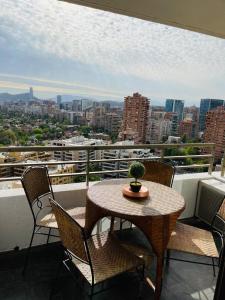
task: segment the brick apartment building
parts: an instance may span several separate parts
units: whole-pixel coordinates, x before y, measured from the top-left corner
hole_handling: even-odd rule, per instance
[[[178,131],[180,136],[182,137],[184,135],[189,139],[196,138],[197,136],[197,128],[198,124],[189,119],[184,119],[186,120],[182,120],[179,125],[179,129]]]
[[[124,102],[123,122],[122,126],[122,130],[120,134],[120,138],[123,140],[133,140],[136,144],[141,143],[145,143],[146,141],[146,135],[148,123],[149,115],[149,105],[150,107],[149,98],[145,97],[138,93],[134,93],[133,96],[129,96],[125,97]]]
[[[225,147],[225,108],[222,106],[220,106],[215,109],[210,111],[206,114],[206,128],[204,132],[204,142],[211,142],[215,143],[215,158],[220,160],[223,156],[224,151]]]

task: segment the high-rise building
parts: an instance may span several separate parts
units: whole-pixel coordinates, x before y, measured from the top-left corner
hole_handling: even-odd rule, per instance
[[[183,100],[171,99],[166,99],[165,110],[166,112],[170,112],[177,113],[178,118],[178,122],[180,122],[183,118],[184,102]]]
[[[179,129],[178,132],[180,137],[185,136],[187,137],[185,138],[191,139],[196,138],[197,134],[197,123],[192,121],[192,119],[184,119],[186,120],[182,120],[179,125]]]
[[[62,100],[62,99],[61,95],[57,95],[57,103],[59,107],[60,107]]]
[[[120,130],[122,119],[120,115],[116,113],[112,112],[113,113],[108,112],[110,113],[106,113],[104,117],[104,129],[107,133],[115,135],[118,135],[119,130]]]
[[[191,119],[193,122],[198,123],[199,123],[199,108],[195,106],[191,106],[189,107],[185,107],[184,110],[184,119]]]
[[[72,109],[73,111],[77,112],[81,112],[82,110],[82,101],[80,100],[73,100]]]
[[[218,99],[201,99],[200,106],[199,124],[199,129],[200,131],[204,131],[205,127],[206,116],[207,112],[216,108],[224,105],[224,100]]]
[[[171,133],[171,127],[172,123],[171,119],[169,119],[166,112],[164,111],[159,111],[151,110],[148,127],[147,140],[150,143],[160,143],[168,137]]]
[[[171,112],[167,112],[165,115],[165,120],[170,120],[171,122],[170,126],[170,130],[169,135],[173,136],[177,136],[178,134],[178,117],[177,113]]]
[[[215,158],[220,160],[223,156],[224,151],[225,147],[225,110],[224,106],[220,106],[213,110],[210,110],[206,115],[206,123],[205,121],[206,127],[204,133],[204,142],[210,142],[215,143]]]
[[[33,98],[33,89],[34,88],[30,87],[29,92],[29,97],[31,101]]]
[[[93,105],[93,100],[89,99],[81,99],[81,100],[82,111],[86,111],[84,110],[91,108]]]
[[[150,105],[149,100],[147,97],[145,97],[138,93],[134,93],[133,96],[129,96],[125,97],[124,102],[123,122],[122,126],[122,130],[120,134],[120,138],[123,140],[134,140],[135,143],[145,143],[146,141],[146,136],[148,125],[149,113],[149,109]]]

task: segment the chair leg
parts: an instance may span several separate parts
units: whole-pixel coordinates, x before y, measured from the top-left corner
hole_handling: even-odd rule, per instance
[[[139,300],[142,299],[142,294],[144,282],[145,274],[145,267],[144,265],[142,266],[141,275],[139,287],[138,298]]]
[[[26,250],[26,254],[25,258],[24,265],[22,273],[23,277],[25,274],[25,273],[27,266],[30,253],[31,247],[32,245],[35,232],[36,226],[34,225],[32,234],[28,249]]]
[[[49,240],[51,233],[51,229],[53,228],[49,228],[48,235],[47,236],[47,240],[46,244],[50,243],[49,242]]]
[[[89,296],[89,299],[92,300],[94,296],[94,286],[92,284],[91,288],[91,292]]]
[[[215,265],[214,258],[212,256],[212,260],[213,272],[215,278],[216,276]]]
[[[166,252],[166,265],[169,266],[170,258],[170,252],[169,248]]]
[[[120,217],[120,232],[122,229],[123,225],[123,221]]]
[[[60,256],[59,263],[55,274],[56,274],[53,280],[53,281],[50,293],[49,300],[51,300],[54,294],[55,288],[56,285],[57,287],[57,282],[60,276],[60,274],[63,268],[63,262],[64,254],[64,250],[62,247],[62,252]]]
[[[110,224],[110,228],[109,232],[112,233],[114,231],[114,227],[115,217],[112,216],[111,219]]]

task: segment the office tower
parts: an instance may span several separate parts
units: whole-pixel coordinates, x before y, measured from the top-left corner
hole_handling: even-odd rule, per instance
[[[31,101],[33,98],[33,89],[34,88],[30,87],[29,92],[29,97]]]
[[[215,158],[220,160],[223,156],[224,151],[225,147],[225,110],[224,106],[220,106],[212,110],[211,110],[206,114],[206,118],[204,136],[204,142],[206,143],[210,142],[215,143]]]
[[[223,106],[224,104],[224,100],[218,99],[201,99],[200,106],[199,124],[199,129],[200,131],[204,131],[205,127],[206,116],[207,112],[220,106]]]
[[[82,111],[86,111],[84,110],[91,108],[93,105],[93,100],[89,99],[81,99]]]
[[[184,102],[183,100],[171,99],[166,99],[165,110],[166,112],[170,112],[177,113],[178,118],[178,122],[180,122],[183,118]]]
[[[175,136],[179,135],[178,134],[178,117],[177,113],[169,112],[168,111],[165,115],[165,120],[170,120],[170,126],[168,131],[168,135]]]
[[[60,107],[62,100],[62,99],[61,95],[57,95],[57,103],[59,107]]]
[[[81,112],[82,110],[82,101],[80,100],[73,100],[72,105],[72,110],[76,112]]]
[[[123,122],[122,126],[122,130],[120,134],[121,139],[124,140],[134,140],[135,143],[145,143],[146,141],[146,136],[148,124],[149,112],[149,105],[150,107],[149,98],[145,97],[138,93],[134,93],[133,96],[129,96],[125,97],[124,102]]]
[[[118,114],[114,112],[109,112],[105,114],[104,119],[104,131],[110,134],[117,135],[121,127],[122,118],[121,115]]]

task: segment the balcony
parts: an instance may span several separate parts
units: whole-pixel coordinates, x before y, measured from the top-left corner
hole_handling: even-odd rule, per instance
[[[194,164],[186,166],[183,164],[176,167],[178,172],[175,176],[173,187],[184,196],[187,207],[180,218],[193,218],[195,210],[197,192],[199,180],[215,178],[225,183],[222,165],[222,172],[213,172],[213,158],[214,144],[169,144],[155,145],[148,145],[111,146],[63,147],[59,146],[47,147],[15,147],[1,148],[1,152],[7,152],[62,151],[66,150],[75,151],[81,150],[86,151],[86,159],[82,162],[86,167],[86,171],[77,173],[55,174],[50,177],[80,176],[85,175],[87,181],[62,185],[54,185],[53,189],[57,200],[66,208],[77,206],[85,206],[87,188],[95,183],[89,181],[91,175],[123,174],[123,178],[127,173],[127,169],[116,169],[104,171],[89,171],[89,165],[102,163],[129,162],[134,160],[159,159],[184,160],[188,157],[194,160],[201,158],[209,161],[203,164]],[[51,245],[45,246],[45,239],[40,236],[36,237],[26,278],[24,279],[21,274],[24,256],[24,250],[28,244],[32,229],[32,219],[25,195],[22,188],[2,190],[0,197],[0,266],[0,278],[1,283],[0,292],[0,299],[48,299],[59,258],[59,244],[56,238],[50,239]],[[216,283],[211,267],[207,266],[171,261],[169,267],[165,269],[162,296],[162,300],[189,299],[212,300]],[[97,295],[94,299],[135,299],[137,290],[137,283],[133,274],[126,274],[115,281],[115,287]],[[90,151],[126,150],[127,149],[155,149],[160,155],[156,157],[114,158],[94,160],[90,158]],[[84,299],[79,288],[75,286],[74,282],[66,272],[62,271],[53,299],[71,299],[76,295],[77,299]],[[189,147],[191,146],[200,149],[209,149],[207,154],[201,152],[197,155],[179,156],[164,156],[165,149],[170,148]],[[49,162],[33,162],[32,165],[50,165],[76,164],[82,161],[65,161]],[[153,299],[153,291],[146,282],[143,292],[144,299]],[[208,168],[208,172],[179,174],[183,170],[193,170],[203,166]],[[0,165],[2,167],[28,166],[28,163],[6,163]],[[107,229],[110,223],[106,220],[97,226],[95,230]],[[1,177],[0,181],[18,181],[20,177]],[[152,267],[148,274],[154,278],[154,267]],[[122,233],[126,236],[127,229]]]

